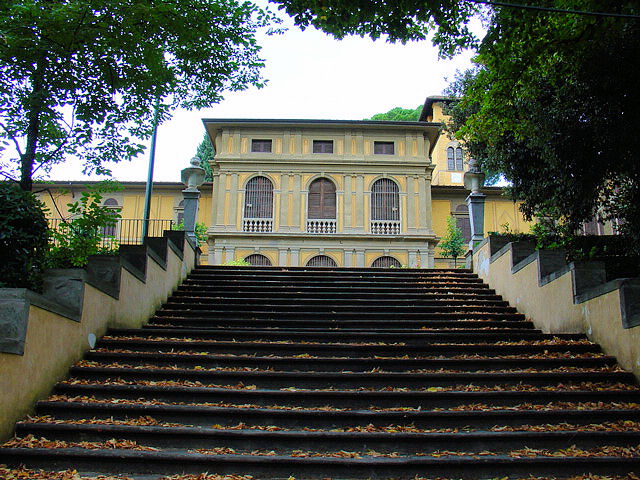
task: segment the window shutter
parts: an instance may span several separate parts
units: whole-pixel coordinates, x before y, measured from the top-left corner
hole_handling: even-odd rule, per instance
[[[335,185],[329,180],[325,178],[318,178],[312,182],[309,188],[308,203],[308,218],[313,219],[336,219],[336,192]]]
[[[252,254],[245,258],[244,260],[253,266],[272,266],[272,264],[268,257],[265,256],[260,254]]]
[[[262,153],[270,153],[272,150],[272,140],[268,139],[253,139],[251,145],[251,152]]]
[[[394,153],[394,142],[374,141],[374,154],[378,154],[393,155]]]
[[[333,141],[331,140],[325,141],[327,140],[313,140],[313,153],[333,153]]]
[[[381,256],[372,263],[371,267],[376,268],[401,268],[401,264],[398,260],[393,257],[389,256]]]

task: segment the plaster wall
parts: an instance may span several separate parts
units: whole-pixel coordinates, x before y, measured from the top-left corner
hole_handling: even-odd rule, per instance
[[[79,322],[35,306],[30,305],[25,346],[23,355],[0,353],[0,441],[9,437],[12,433],[15,422],[30,413],[36,401],[47,396],[53,386],[65,377],[70,366],[81,358],[90,348],[90,335],[99,338],[111,327],[139,328],[148,320],[149,316],[167,297],[194,266],[195,252],[185,241],[183,260],[169,248],[167,255],[167,271],[163,269],[147,255],[147,269],[146,284],[123,268],[119,299],[114,298],[85,283],[81,318]]]
[[[572,271],[566,271],[544,285],[540,285],[537,259],[512,274],[512,250],[508,249],[501,256],[495,255],[491,262],[489,242],[485,242],[473,254],[473,269],[487,283],[536,325],[536,327],[547,333],[584,333],[593,341],[600,344],[605,353],[615,356],[622,367],[631,371],[640,379],[640,327],[623,328],[620,295],[620,290],[616,289],[577,304],[574,303]]]

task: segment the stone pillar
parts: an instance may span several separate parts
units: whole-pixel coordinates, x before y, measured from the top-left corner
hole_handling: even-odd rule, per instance
[[[349,249],[345,249],[344,252],[344,267],[352,267],[353,265],[353,250]]]
[[[484,236],[483,232],[484,228],[484,208],[486,195],[479,193],[471,193],[466,199],[468,208],[471,227],[471,239],[469,245],[469,249],[472,250],[479,243],[483,240]]]
[[[199,204],[199,198],[201,194],[198,190],[185,189],[182,192],[184,200],[184,222],[185,234],[196,244],[195,228]]]
[[[288,249],[286,248],[279,248],[278,251],[279,252],[278,259],[278,266],[288,266],[287,263],[287,257]]]
[[[363,249],[356,249],[356,267],[365,267],[365,250]]]

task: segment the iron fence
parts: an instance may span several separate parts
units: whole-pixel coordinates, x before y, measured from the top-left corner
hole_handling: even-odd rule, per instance
[[[100,228],[98,234],[101,238],[100,247],[114,247],[118,245],[130,245],[143,243],[142,235],[144,219],[117,219],[114,225]],[[174,220],[154,219],[150,219],[148,225],[148,236],[155,237],[162,237],[165,230],[171,230],[174,224]],[[53,231],[60,230],[66,221],[59,218],[48,218],[49,229]]]

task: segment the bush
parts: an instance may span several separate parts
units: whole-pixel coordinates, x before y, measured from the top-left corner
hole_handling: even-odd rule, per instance
[[[207,232],[207,228],[204,224],[197,222],[195,226],[195,231],[194,231],[196,239],[196,245],[199,246],[207,243],[208,237]],[[178,224],[174,224],[172,227],[172,230],[181,231],[185,231],[184,221],[182,221]]]
[[[27,288],[39,291],[42,283],[42,272],[48,247],[48,226],[45,216],[46,207],[32,193],[21,190],[17,184],[2,182],[0,186],[0,287]]]
[[[112,254],[116,252],[118,246],[113,242],[106,246],[102,245],[104,237],[102,233],[103,228],[115,226],[120,216],[118,212],[102,205],[102,198],[101,191],[105,191],[104,187],[98,186],[86,192],[82,192],[81,200],[68,204],[68,211],[74,218],[62,222],[52,234],[52,243],[46,264],[50,268],[71,268],[84,267],[88,262],[89,256],[99,254]]]

